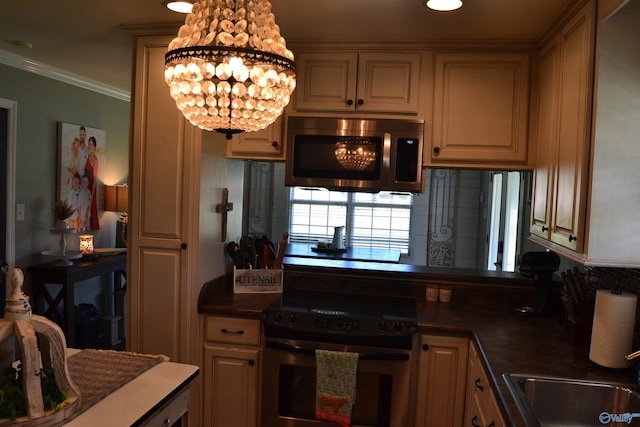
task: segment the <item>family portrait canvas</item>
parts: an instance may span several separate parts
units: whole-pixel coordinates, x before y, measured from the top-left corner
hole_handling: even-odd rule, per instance
[[[106,131],[77,124],[72,124],[60,122],[58,128],[58,165],[57,178],[57,199],[66,201],[75,211],[67,220],[70,228],[74,228],[80,231],[96,230],[100,228],[99,221],[99,212],[102,208],[103,176],[105,168],[106,148]]]

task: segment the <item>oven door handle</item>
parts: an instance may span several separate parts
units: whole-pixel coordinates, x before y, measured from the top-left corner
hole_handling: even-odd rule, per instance
[[[368,361],[410,361],[410,354],[406,352],[384,352],[382,353],[359,353],[359,360]],[[265,347],[269,348],[307,356],[315,356],[315,350],[274,341],[265,341]]]

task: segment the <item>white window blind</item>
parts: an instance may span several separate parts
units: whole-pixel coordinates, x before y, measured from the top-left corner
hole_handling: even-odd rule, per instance
[[[413,195],[406,193],[352,193],[293,187],[290,191],[289,237],[291,242],[315,243],[319,241],[331,241],[336,226],[345,226],[346,246],[390,249],[398,249],[404,254],[408,254],[410,245],[410,224]]]

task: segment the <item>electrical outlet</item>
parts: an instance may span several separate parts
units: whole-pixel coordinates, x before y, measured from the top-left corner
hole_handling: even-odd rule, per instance
[[[25,204],[17,204],[16,207],[16,221],[24,221],[25,219]]]

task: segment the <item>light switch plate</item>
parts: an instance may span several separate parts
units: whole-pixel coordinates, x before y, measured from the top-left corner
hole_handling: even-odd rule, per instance
[[[25,204],[17,204],[16,207],[16,221],[24,221],[25,219]]]

